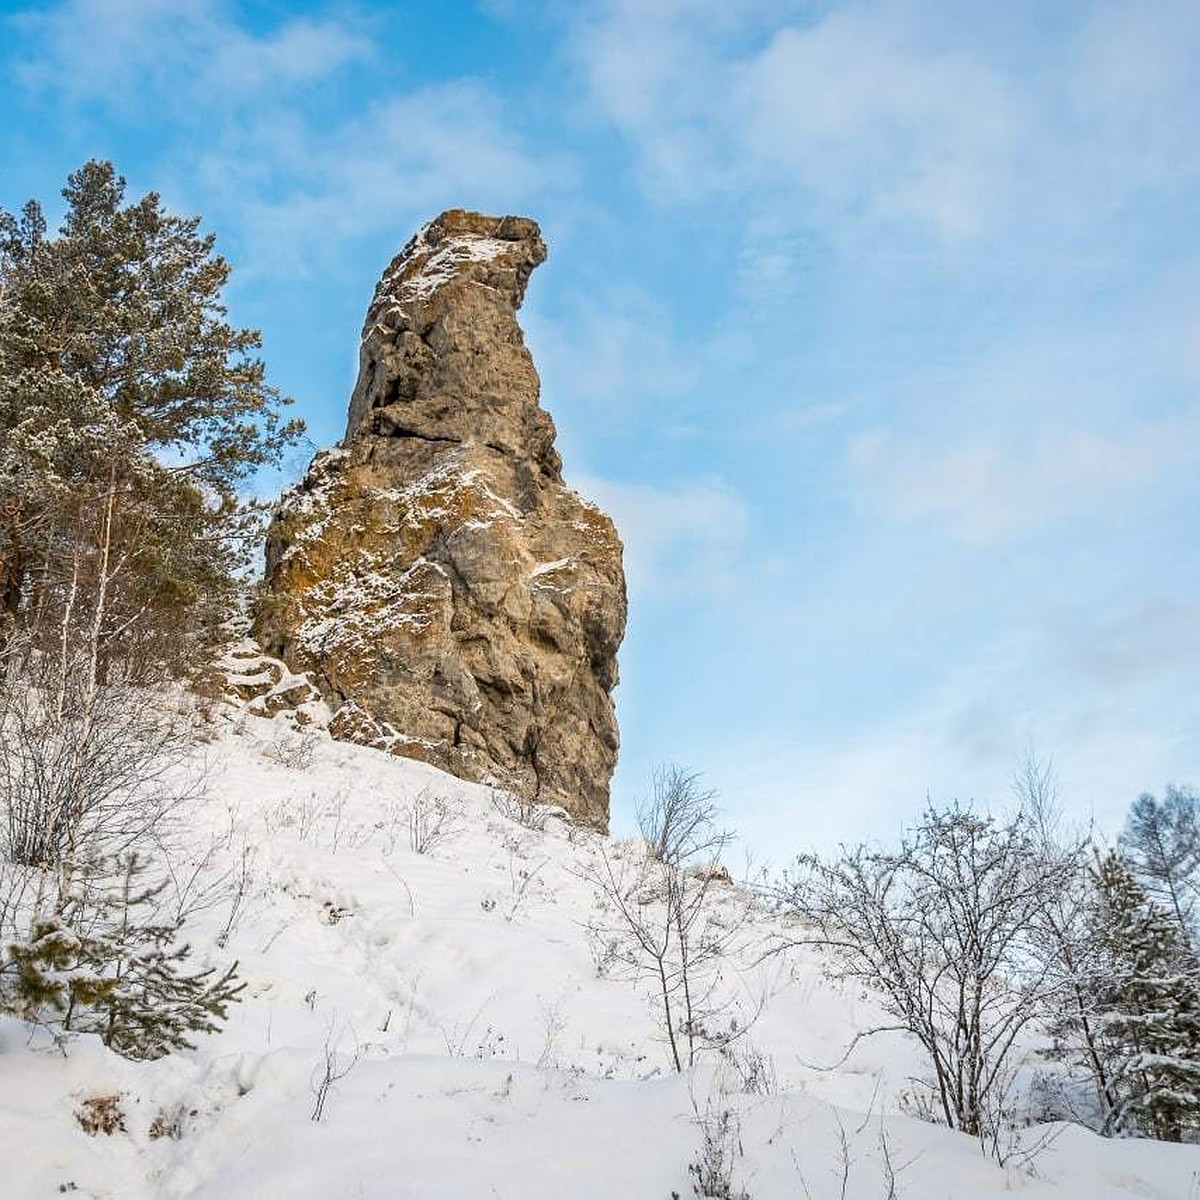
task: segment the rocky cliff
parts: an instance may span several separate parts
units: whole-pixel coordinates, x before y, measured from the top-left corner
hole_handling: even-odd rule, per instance
[[[545,258],[546,248],[534,221],[449,210],[425,227],[387,267],[368,310],[346,434],[340,447],[317,454],[302,482],[283,497],[268,534],[266,595],[254,631],[264,647],[313,679],[332,708],[335,735],[427,761],[467,779],[497,778],[602,826],[607,822],[609,780],[616,760],[618,735],[611,695],[627,611],[620,542],[611,520],[564,485],[552,419],[539,405],[539,380],[516,317],[531,273]]]

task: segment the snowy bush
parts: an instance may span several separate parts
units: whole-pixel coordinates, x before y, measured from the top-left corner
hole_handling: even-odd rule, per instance
[[[274,737],[263,750],[264,755],[269,759],[292,770],[307,771],[312,767],[318,738],[314,735],[281,727],[276,732]]]
[[[118,1132],[126,1132],[125,1114],[121,1105],[121,1097],[119,1093],[108,1093],[85,1098],[75,1113],[75,1119],[84,1133],[93,1136],[100,1134],[111,1136]]]

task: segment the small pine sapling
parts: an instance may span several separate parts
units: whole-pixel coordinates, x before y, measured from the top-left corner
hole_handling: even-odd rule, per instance
[[[178,940],[178,922],[160,919],[158,901],[166,883],[141,884],[147,865],[133,853],[122,860],[115,881],[93,874],[68,906],[56,916],[36,922],[28,938],[8,945],[11,979],[0,999],[19,1016],[67,1031],[97,1033],[107,1046],[128,1059],[155,1059],[177,1050],[192,1048],[195,1035],[216,1032],[245,985],[237,983],[236,962],[225,969],[188,970],[191,946]]]

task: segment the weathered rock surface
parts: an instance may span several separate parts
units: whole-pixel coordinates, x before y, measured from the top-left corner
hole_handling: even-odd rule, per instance
[[[619,744],[611,693],[627,614],[620,541],[610,519],[563,484],[552,419],[539,405],[539,380],[516,318],[529,276],[547,253],[535,222],[450,210],[425,227],[392,262],[377,287],[367,317],[344,443],[315,457],[304,480],[282,499],[268,535],[267,595],[254,627],[263,647],[313,679],[335,711],[333,733],[427,761],[462,777],[519,785],[601,827],[607,821],[608,787]]]

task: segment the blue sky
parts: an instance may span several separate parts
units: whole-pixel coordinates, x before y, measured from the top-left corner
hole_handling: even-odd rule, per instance
[[[202,213],[235,267],[232,317],[263,328],[269,365],[322,446],[341,436],[364,306],[382,267],[419,224],[449,205],[531,214],[542,223],[552,254],[533,282],[523,316],[571,482],[612,511],[627,545],[632,614],[617,698],[624,745],[614,789],[614,825],[624,828],[651,764],[668,758],[704,771],[752,846],[777,858],[796,847],[891,834],[930,794],[1004,804],[1015,762],[1030,744],[1055,761],[1065,799],[1112,829],[1138,790],[1200,780],[1200,147],[1200,8],[1192,2],[795,3],[784,0],[617,0],[330,4],[204,0],[68,0],[60,4],[0,6],[0,205],[55,197],[67,172],[89,156],[112,157],[137,193],[154,187],[177,210]]]

